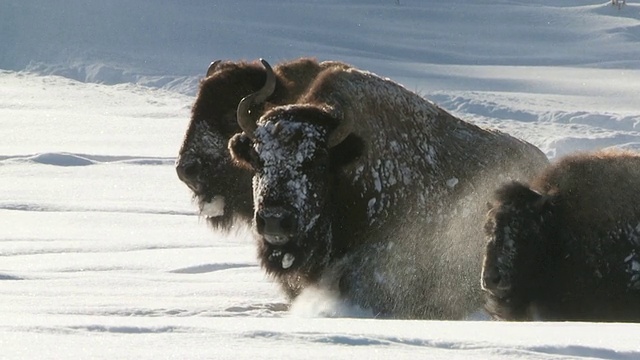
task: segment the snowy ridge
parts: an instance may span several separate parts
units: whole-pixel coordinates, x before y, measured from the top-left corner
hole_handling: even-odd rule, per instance
[[[521,100],[518,108],[514,108],[512,104],[507,103],[516,96],[505,94],[483,94],[479,93],[459,94],[454,93],[450,94],[438,93],[429,96],[437,103],[459,113],[463,113],[495,119],[496,121],[511,120],[526,123],[541,123],[574,124],[591,126],[605,130],[631,132],[640,131],[640,113],[623,114],[613,111],[617,110],[612,105],[611,112],[605,112],[581,110],[573,110],[558,109],[557,99],[555,106],[549,101],[545,103],[532,104]],[[500,95],[505,96],[500,99]],[[526,95],[522,96],[526,99]]]
[[[83,62],[63,64],[48,64],[31,61],[23,70],[27,72],[43,75],[54,75],[76,80],[81,82],[111,85],[127,83],[131,83],[149,87],[158,88],[188,94],[194,94],[197,88],[199,80],[199,76],[185,76],[141,75],[126,68],[105,64],[83,63]]]
[[[121,0],[105,3],[98,1],[74,1],[68,4],[74,11],[43,0],[0,4],[0,22],[9,25],[3,29],[6,41],[0,44],[0,68],[15,71],[27,70],[43,75],[60,75],[80,81],[109,84],[134,83],[194,94],[207,65],[215,59],[254,59],[262,57],[272,62],[309,55],[327,59],[347,61],[357,66],[394,77],[421,78],[422,72],[407,65],[422,62],[451,65],[555,65],[606,68],[638,68],[640,56],[634,44],[640,37],[640,5],[631,2],[619,11],[607,1],[554,1],[550,0],[497,2],[484,0],[471,3],[460,0],[449,1],[444,5],[427,1],[361,1],[346,3],[334,0],[320,3],[310,0],[293,3],[276,1],[250,1],[241,5],[223,1],[213,5],[168,3],[151,7],[143,1],[129,2]]]
[[[631,149],[640,149],[640,113],[607,105],[608,98],[602,99],[591,97],[560,95],[539,95],[508,93],[468,92],[437,92],[430,95],[429,98],[461,117],[483,126],[500,129],[534,143],[547,153],[548,157],[553,158],[577,151],[585,151],[614,146]],[[572,103],[587,104],[582,110],[573,106]],[[624,96],[632,96],[631,92]]]
[[[43,153],[31,155],[0,155],[0,166],[4,163],[30,163],[59,166],[84,166],[105,163],[117,163],[139,165],[169,165],[173,166],[175,163],[175,158],[149,157],[121,156],[77,154],[61,152],[59,153]]]
[[[0,280],[22,280],[22,278],[16,276],[5,274],[0,274]]]
[[[156,209],[132,208],[124,209],[115,207],[111,208],[74,207],[69,206],[67,207],[54,204],[34,203],[13,203],[4,201],[0,201],[0,210],[22,211],[31,212],[103,212],[120,213],[143,214],[168,215],[191,216],[198,216],[198,211],[181,211]]]
[[[257,266],[254,264],[238,264],[229,263],[225,264],[206,264],[202,265],[192,266],[185,268],[177,269],[169,271],[173,273],[194,274],[198,274],[225,270],[229,269],[240,268],[251,266]]]

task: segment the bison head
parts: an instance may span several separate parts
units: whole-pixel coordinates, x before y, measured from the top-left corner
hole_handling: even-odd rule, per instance
[[[198,95],[192,110],[192,117],[182,145],[176,165],[177,176],[192,190],[202,215],[206,216],[214,227],[229,228],[235,215],[249,220],[253,213],[250,175],[234,166],[226,146],[232,135],[241,131],[236,118],[236,111],[238,104],[243,97],[260,89],[255,96],[262,102],[274,92],[276,79],[268,64],[222,62],[217,61],[211,64],[206,77],[201,83]]]
[[[253,172],[254,226],[259,239],[259,256],[267,272],[278,275],[298,271],[308,274],[316,273],[325,266],[332,253],[332,204],[335,200],[332,188],[337,174],[342,166],[351,162],[360,155],[362,144],[358,137],[350,133],[349,124],[338,119],[330,107],[305,104],[278,107],[266,113],[257,124],[250,119],[243,123],[244,133],[234,136],[229,144],[232,155],[241,166],[248,168]],[[241,122],[247,105],[244,101],[238,108],[238,117]]]
[[[513,182],[503,186],[496,191],[496,202],[490,208],[485,225],[485,232],[487,239],[482,271],[481,281],[482,289],[494,297],[509,303],[513,308],[520,302],[531,298],[532,293],[544,286],[545,276],[548,272],[546,259],[551,248],[547,246],[552,235],[553,209],[557,201],[555,197],[541,194],[518,182]],[[516,311],[524,312],[524,308]],[[513,313],[510,317],[518,316]]]

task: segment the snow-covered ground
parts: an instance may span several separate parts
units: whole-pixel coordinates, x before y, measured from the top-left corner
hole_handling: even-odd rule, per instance
[[[342,60],[393,79],[422,94],[464,119],[512,133],[540,146],[551,158],[573,152],[616,145],[640,150],[640,4],[631,1],[619,10],[605,2],[579,0],[488,1],[298,0],[196,1],[35,1],[0,1],[0,264],[0,358],[193,359],[373,358],[493,359],[640,359],[640,324],[552,323],[506,323],[487,321],[398,321],[347,317],[359,315],[334,303],[302,302],[289,312],[282,296],[258,268],[250,233],[242,227],[232,234],[213,233],[197,215],[186,187],[176,178],[173,164],[187,125],[198,80],[212,59],[266,58],[272,63],[300,56]],[[318,307],[333,309],[341,318],[316,318]]]

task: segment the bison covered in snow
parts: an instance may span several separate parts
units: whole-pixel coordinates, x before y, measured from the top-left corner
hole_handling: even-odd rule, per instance
[[[231,138],[229,146],[235,162],[253,173],[254,221],[262,267],[279,281],[286,293],[293,299],[306,287],[317,285],[331,289],[341,298],[381,315],[402,318],[460,319],[480,308],[482,296],[476,280],[481,268],[483,242],[474,234],[483,227],[483,208],[489,194],[486,180],[495,181],[497,175],[505,179],[527,179],[548,164],[546,156],[534,146],[500,132],[484,129],[456,118],[431,102],[390,80],[341,64],[335,64],[322,70],[295,103],[272,107],[258,119],[247,111],[269,96],[267,89],[248,96],[238,106],[237,117],[244,132]]]
[[[176,169],[178,176],[192,191],[202,213],[214,227],[226,229],[232,225],[234,219],[238,218],[249,223],[253,216],[253,204],[251,184],[251,175],[233,166],[227,147],[228,140],[232,135],[241,131],[236,118],[236,112],[238,104],[242,98],[268,84],[270,95],[257,106],[251,109],[253,116],[258,116],[271,106],[294,103],[318,74],[325,68],[336,66],[333,62],[318,63],[314,60],[305,58],[279,64],[273,71],[267,72],[261,63],[214,61],[208,69],[205,78],[201,81],[199,91],[192,109],[191,120],[179,153]],[[268,74],[272,80],[266,81]]]
[[[640,321],[640,154],[615,150],[567,156],[545,170],[527,185],[516,182],[506,184],[497,190],[486,224],[487,241],[482,277],[482,286],[487,293],[486,308],[495,318],[507,320],[529,320]]]

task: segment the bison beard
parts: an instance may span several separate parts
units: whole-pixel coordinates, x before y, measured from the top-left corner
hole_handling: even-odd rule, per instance
[[[262,266],[279,282],[290,297],[297,297],[303,289],[316,285],[328,289],[352,304],[371,309],[375,314],[397,318],[461,319],[481,308],[481,293],[476,279],[481,269],[483,243],[475,234],[482,228],[484,203],[489,199],[489,187],[498,179],[525,179],[548,164],[546,157],[534,146],[499,132],[486,130],[462,121],[394,82],[344,65],[337,65],[322,71],[295,104],[275,107],[264,113],[255,125],[238,117],[245,133],[232,138],[228,146],[237,165],[253,172],[254,222]]]
[[[254,188],[263,190],[254,191],[255,207],[255,226],[258,236],[258,252],[263,266],[267,272],[284,281],[284,290],[291,298],[296,297],[307,284],[318,281],[320,275],[327,266],[336,251],[343,252],[343,248],[332,241],[332,229],[330,209],[335,207],[331,189],[335,179],[333,173],[340,167],[352,161],[359,156],[362,150],[361,138],[350,137],[334,148],[327,149],[317,145],[328,143],[328,135],[336,126],[335,120],[314,108],[299,108],[297,113],[309,122],[290,122],[274,114],[275,121],[266,123],[256,131],[256,137],[260,139],[255,145],[245,134],[238,134],[231,139],[230,148],[239,164],[254,171]],[[299,181],[307,177],[322,180],[317,182]],[[279,146],[279,139],[285,139],[285,146]]]
[[[250,174],[233,166],[227,147],[228,142],[232,135],[241,131],[236,118],[237,105],[243,97],[258,90],[265,84],[266,72],[261,63],[217,61],[212,63],[200,85],[199,91],[192,109],[191,121],[186,132],[176,165],[176,169],[179,179],[189,187],[201,213],[214,228],[228,229],[232,227],[236,218],[248,224],[253,216],[253,204]],[[275,88],[264,103],[250,109],[256,117],[272,106],[294,103],[322,69],[336,66],[331,62],[319,63],[312,59],[303,58],[279,64],[273,71],[275,78]]]

